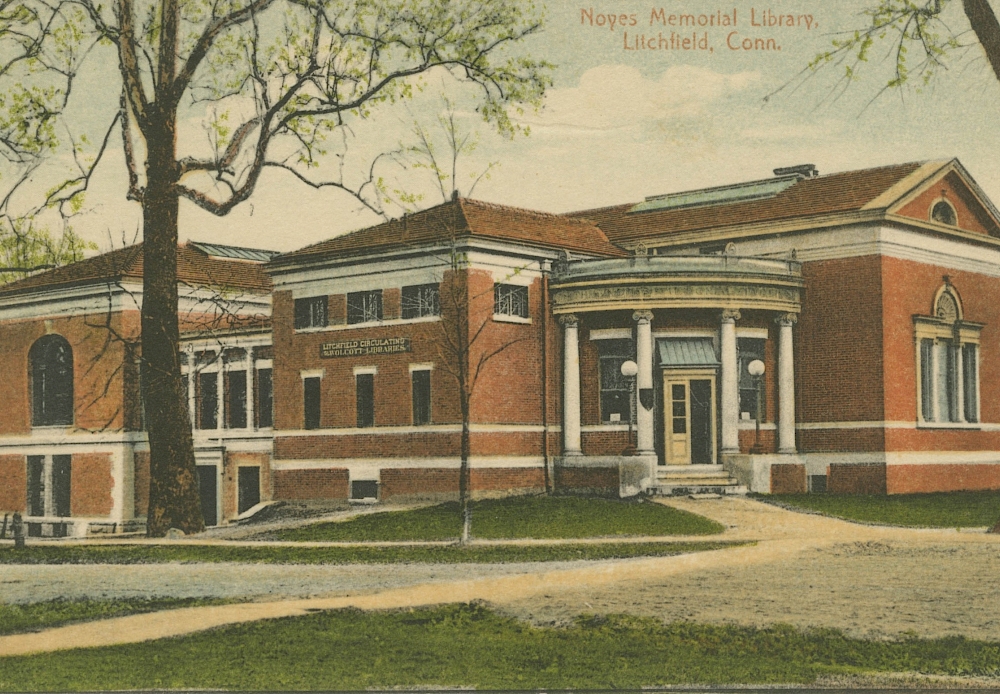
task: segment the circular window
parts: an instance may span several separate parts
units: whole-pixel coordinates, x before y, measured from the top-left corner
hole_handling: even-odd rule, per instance
[[[948,201],[941,200],[932,207],[931,218],[935,221],[951,226],[956,226],[957,222],[957,217],[954,209]]]

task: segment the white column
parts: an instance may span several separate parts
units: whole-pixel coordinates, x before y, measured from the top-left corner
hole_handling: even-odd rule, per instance
[[[776,321],[779,326],[778,367],[778,395],[779,401],[778,434],[779,453],[796,453],[795,434],[794,379],[793,348],[793,326],[797,320],[796,314],[789,313],[779,316]]]
[[[563,412],[564,456],[582,455],[581,436],[580,370],[579,357],[578,318],[572,314],[559,317],[564,330],[563,379]]]
[[[246,415],[247,429],[252,431],[255,428],[254,423],[254,391],[255,379],[253,349],[247,346],[245,364],[246,362]]]
[[[189,412],[193,429],[195,426],[195,379],[196,375],[195,360],[195,355],[192,347],[188,346],[186,349],[187,361],[187,376],[188,402]]]
[[[220,349],[218,360],[217,391],[217,410],[216,414],[217,420],[217,428],[221,429],[225,428],[224,423],[224,397],[225,393],[224,386],[225,367],[224,356],[224,350]]]
[[[721,317],[720,341],[721,345],[721,385],[720,389],[721,411],[721,433],[722,453],[739,453],[738,427],[739,409],[737,345],[736,340],[735,323],[741,316],[739,310],[723,310]]]
[[[638,369],[636,384],[637,390],[636,396],[637,428],[637,455],[655,455],[654,442],[654,415],[652,406],[648,409],[642,405],[639,394],[646,390],[651,396],[653,387],[652,341],[651,326],[653,315],[651,311],[635,311],[632,317],[637,324],[636,341],[636,358]]]

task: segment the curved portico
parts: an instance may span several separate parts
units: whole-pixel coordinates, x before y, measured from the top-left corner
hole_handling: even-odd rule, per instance
[[[757,432],[746,431],[742,448],[749,454],[747,437],[755,432],[754,452],[762,452],[762,425],[772,453],[795,453],[793,340],[792,329],[801,306],[802,275],[798,261],[726,255],[676,256],[638,254],[630,258],[570,261],[557,264],[551,283],[552,308],[564,327],[563,451],[581,465],[580,456],[606,460],[614,457],[613,444],[587,444],[586,431],[594,432],[594,441],[608,442],[627,420],[628,444],[622,451],[642,460],[649,470],[646,488],[656,481],[656,463],[666,467],[721,463],[741,453],[740,429],[748,430],[751,414]],[[772,366],[764,381],[758,381],[757,411],[741,382],[741,363],[754,355],[738,346],[760,343]],[[614,356],[635,359],[638,374],[628,382],[628,407],[623,416],[615,411],[614,394],[607,385],[616,378]],[[597,360],[581,358],[581,349],[592,344]],[[599,402],[588,407],[581,399],[594,398],[594,383],[599,390]],[[760,423],[766,412],[777,410],[777,422]],[[778,402],[760,406],[764,389]]]

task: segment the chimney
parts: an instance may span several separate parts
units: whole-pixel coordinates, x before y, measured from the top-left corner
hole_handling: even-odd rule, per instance
[[[784,176],[795,175],[801,178],[812,178],[820,175],[814,164],[802,164],[788,167],[777,168],[773,170],[774,176]]]

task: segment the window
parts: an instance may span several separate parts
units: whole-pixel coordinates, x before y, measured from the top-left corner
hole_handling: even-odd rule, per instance
[[[370,427],[374,426],[374,374],[370,373],[358,373],[356,376],[356,389],[357,423],[357,427]]]
[[[413,370],[411,374],[412,386],[412,413],[414,425],[423,425],[431,423],[431,370]]]
[[[46,487],[45,474],[45,456],[28,456],[27,465],[27,515],[32,516],[45,516],[45,491]]]
[[[317,377],[309,377],[303,379],[304,398],[304,429],[316,429],[320,428],[321,413],[321,378]]]
[[[621,365],[632,358],[633,347],[631,339],[607,339],[596,341],[599,357],[600,401],[601,421],[607,423],[628,422],[632,414],[630,404],[630,379],[621,374]]]
[[[218,429],[218,372],[204,372],[198,374],[196,400],[197,417],[198,429]]]
[[[51,457],[52,495],[52,515],[60,517],[70,516],[71,512],[70,504],[71,498],[71,455],[55,455]]]
[[[257,370],[257,400],[255,409],[258,428],[269,428],[273,426],[273,380],[271,368],[261,368]]]
[[[935,221],[951,226],[957,226],[957,216],[955,210],[949,202],[942,200],[933,205],[931,218]]]
[[[238,429],[247,428],[247,372],[243,370],[227,372],[225,376],[226,380],[226,404],[227,424],[228,428]]]
[[[377,499],[378,493],[378,482],[375,480],[351,480],[351,499],[356,500],[373,499]]]
[[[27,456],[27,515],[36,517],[51,516],[66,517],[71,515],[71,455],[56,455],[52,456]]]
[[[359,292],[352,292],[347,294],[347,324],[354,324],[381,321],[383,317],[382,289]]]
[[[495,300],[494,315],[528,318],[529,314],[528,307],[528,287],[524,286],[504,284],[495,284]]]
[[[68,342],[62,337],[54,334],[45,336],[36,341],[29,351],[29,368],[31,376],[32,402],[32,426],[72,425],[73,421],[73,352]]]
[[[328,304],[327,295],[295,299],[295,328],[300,329],[322,327],[328,326]]]
[[[979,422],[978,340],[982,325],[964,320],[960,299],[946,278],[946,283],[935,299],[932,316],[914,316],[917,343],[918,397],[919,419],[926,423],[970,424]]]
[[[748,365],[755,360],[764,361],[766,340],[757,338],[737,338],[739,378],[739,402],[741,419],[757,420],[758,388],[760,388],[760,403],[765,414],[766,410],[762,378],[752,376],[748,370]]]
[[[403,286],[402,291],[402,319],[410,319],[440,315],[440,290],[438,284],[423,284],[425,285]]]

